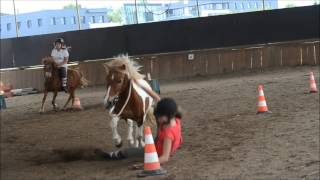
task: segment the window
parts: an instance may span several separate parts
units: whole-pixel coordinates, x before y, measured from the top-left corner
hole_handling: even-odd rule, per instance
[[[104,23],[105,22],[105,18],[102,14],[102,16],[100,16],[99,21],[99,23]]]
[[[152,12],[145,12],[145,16],[146,22],[149,22],[154,20],[154,18]]]
[[[82,24],[85,24],[86,22],[86,17],[85,16],[81,16],[80,20]]]
[[[255,8],[252,2],[249,3],[249,8],[252,9],[254,9]]]
[[[271,2],[268,2],[269,7],[271,10],[272,6]]]
[[[229,3],[223,3],[223,9],[229,9]]]
[[[27,20],[27,27],[30,28],[32,27],[32,21],[31,20]]]
[[[66,25],[66,17],[62,17],[60,18],[61,24]]]
[[[91,16],[90,18],[90,22],[93,23],[95,23],[95,16]]]
[[[223,5],[219,3],[220,4],[216,4],[216,8],[217,10],[221,10],[223,7]]]
[[[241,2],[239,5],[239,9],[243,9],[243,4]]]
[[[255,2],[255,8],[259,9],[257,8],[259,8],[258,2]]]
[[[17,22],[17,27],[19,31],[21,27],[21,22]]]
[[[71,18],[71,24],[76,24],[76,18],[77,17],[73,16]]]
[[[189,7],[189,13],[195,16],[197,16],[197,8],[195,7]]]
[[[168,9],[166,12],[166,16],[168,17],[173,16],[173,9]]]
[[[56,19],[57,18],[53,17],[50,19],[51,25],[56,25]]]
[[[43,24],[43,22],[41,18],[40,17],[37,21],[38,25],[38,27],[41,27]]]
[[[8,23],[7,26],[7,31],[10,31],[11,29],[11,23]]]

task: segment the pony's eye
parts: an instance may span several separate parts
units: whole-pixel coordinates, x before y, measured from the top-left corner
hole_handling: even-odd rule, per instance
[[[115,81],[118,83],[119,83],[123,82],[120,80]]]

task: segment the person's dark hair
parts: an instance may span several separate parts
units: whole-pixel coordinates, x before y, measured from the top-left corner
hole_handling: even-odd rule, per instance
[[[169,123],[171,119],[175,117],[180,118],[182,118],[182,114],[178,111],[178,107],[174,99],[170,98],[162,98],[157,104],[155,108],[154,113],[155,117],[157,118],[161,116],[166,116],[168,118],[168,122],[166,123]]]
[[[54,43],[57,44],[55,43],[59,43],[63,45],[65,44],[65,42],[63,38],[57,38]]]

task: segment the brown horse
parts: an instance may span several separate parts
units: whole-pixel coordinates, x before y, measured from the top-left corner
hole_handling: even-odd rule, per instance
[[[57,105],[55,102],[55,100],[59,91],[62,91],[62,85],[61,81],[59,77],[58,69],[52,58],[53,57],[46,57],[42,59],[42,63],[44,66],[44,73],[45,77],[44,88],[45,86],[44,92],[44,96],[42,100],[42,105],[40,111],[40,113],[44,112],[44,103],[45,103],[48,92],[53,92],[53,96],[52,103],[54,110],[57,110]],[[75,91],[78,87],[87,85],[87,81],[79,70],[78,68],[76,69],[68,69],[67,76],[68,81],[67,82],[69,97],[67,101],[64,106],[64,110],[66,108],[72,98],[72,104],[73,106],[75,95]]]
[[[144,76],[138,72],[140,67],[133,61],[128,58],[130,57],[121,55],[117,57],[113,60],[109,62],[104,64],[106,72],[106,92],[104,100],[104,104],[112,118],[111,123],[112,132],[113,140],[116,146],[119,147],[123,144],[120,136],[117,130],[117,126],[119,119],[123,119],[127,120],[128,126],[128,135],[127,139],[130,146],[136,146],[134,147],[144,146],[143,137],[143,128],[142,126],[146,118],[146,113],[151,106],[153,102],[153,100],[150,95],[145,92],[140,86],[141,85],[145,88],[152,90],[148,83],[144,80]],[[135,140],[132,135],[134,125],[136,129],[135,134]],[[139,85],[135,84],[139,81]]]

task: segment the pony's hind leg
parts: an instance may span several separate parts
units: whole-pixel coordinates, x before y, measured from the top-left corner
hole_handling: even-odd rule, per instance
[[[71,99],[72,99],[72,106],[74,102],[74,92],[72,92],[74,91],[70,92],[68,99],[65,104],[63,108],[65,110]]]
[[[42,104],[40,109],[39,112],[42,113],[44,112],[44,103],[45,103],[48,92],[46,91],[45,90],[44,95],[42,100]]]
[[[139,135],[138,137],[139,145],[140,147],[144,147],[145,145],[144,140],[143,136],[144,138],[143,134],[144,136],[144,128],[145,127],[142,126],[138,127],[138,129],[139,133],[138,131]]]
[[[135,143],[133,136],[133,130],[134,124],[133,120],[129,119],[127,119],[128,129],[127,140],[130,147],[134,147],[134,143]]]
[[[134,123],[135,129],[135,146],[136,148],[140,147],[144,147],[143,134],[143,126],[138,127],[137,123]]]
[[[55,91],[53,96],[52,103],[54,110],[56,111],[58,107],[59,106],[55,103],[58,92]]]

